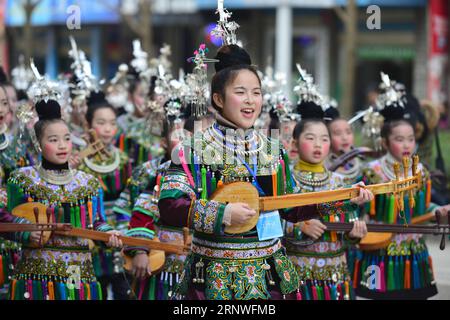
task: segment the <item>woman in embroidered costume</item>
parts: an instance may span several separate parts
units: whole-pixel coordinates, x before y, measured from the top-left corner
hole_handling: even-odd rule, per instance
[[[34,125],[36,136],[42,150],[42,163],[32,167],[24,167],[13,172],[8,182],[8,211],[3,210],[0,215],[1,222],[30,223],[25,219],[16,217],[8,213],[22,202],[32,201],[41,202],[52,209],[52,221],[64,222],[80,228],[92,228],[112,234],[108,245],[118,247],[122,245],[114,230],[104,222],[101,212],[102,200],[99,193],[100,186],[98,180],[88,174],[68,168],[68,161],[72,148],[70,133],[66,124],[61,118],[61,111],[58,102],[49,98],[38,101],[35,107],[40,120]],[[10,238],[23,244],[24,248],[11,285],[10,298],[16,300],[71,300],[102,299],[102,292],[93,272],[91,253],[86,239],[53,235],[47,243],[35,248],[30,245],[40,244],[40,232],[18,232],[9,234]],[[73,277],[82,281],[71,286]],[[72,274],[74,268],[78,270],[76,274]]]
[[[173,105],[181,102],[177,99],[171,99],[165,104],[166,116],[157,123],[153,122],[152,126],[158,126],[162,128],[162,139],[161,143],[167,151],[164,157],[159,157],[145,163],[133,171],[133,176],[130,180],[131,198],[134,204],[129,229],[126,235],[144,238],[153,239],[155,235],[155,224],[157,227],[157,236],[161,242],[177,242],[183,245],[183,229],[161,224],[157,204],[160,188],[165,178],[166,173],[171,163],[171,154],[177,144],[189,133],[183,129],[184,119],[190,114],[189,107],[182,111],[179,106]],[[161,273],[149,277],[152,271],[148,269],[148,249],[144,248],[125,246],[124,253],[133,257],[132,270],[133,275],[139,280],[134,292],[137,299],[162,300],[170,299],[181,274],[186,255],[166,254],[166,261]]]
[[[382,249],[373,251],[360,251],[356,258],[354,268],[358,296],[375,299],[425,299],[437,293],[433,272],[432,261],[423,237],[418,234],[399,234],[394,236],[389,244]],[[381,130],[382,145],[387,152],[385,156],[368,164],[368,168],[364,171],[365,179],[371,183],[380,183],[396,179],[392,165],[396,162],[402,163],[403,156],[411,157],[415,153],[416,145],[414,130],[414,115],[408,107],[409,102],[387,75],[382,74],[383,82],[380,86],[383,92],[378,97],[377,106],[384,118],[384,124]],[[405,209],[403,213],[395,207],[395,199],[393,195],[377,195],[375,199],[367,209],[370,220],[378,222],[398,224],[411,223],[412,218],[419,216],[436,209],[437,206],[430,202],[431,183],[428,173],[420,163],[419,168],[423,175],[423,189],[418,192],[415,197],[415,208],[410,210],[408,195],[404,199]],[[411,166],[408,173],[411,174]]]
[[[115,202],[124,189],[131,174],[131,165],[128,160],[127,154],[113,145],[114,138],[117,131],[116,114],[116,110],[106,101],[104,93],[101,91],[96,92],[91,92],[87,102],[86,122],[89,129],[94,129],[99,140],[103,143],[106,153],[98,153],[91,157],[86,157],[82,160],[78,169],[94,176],[100,181],[101,189],[101,196],[104,200],[104,211],[100,214],[105,217],[107,222],[117,230],[123,233],[127,228],[130,217],[127,212],[115,208]],[[119,251],[98,246],[94,249],[93,256],[93,262],[95,273],[105,293],[109,284],[111,284],[114,299],[121,300],[125,300],[128,296],[127,292],[129,288],[123,272],[123,263]]]
[[[215,190],[223,185],[236,181],[251,181],[261,195],[279,195],[293,192],[293,186],[286,153],[278,144],[252,128],[261,110],[262,103],[261,82],[247,52],[235,44],[222,46],[217,55],[216,71],[211,84],[211,104],[218,110],[216,123],[201,132],[195,132],[192,147],[181,149],[180,165],[173,162],[163,182],[158,206],[162,223],[179,227],[187,226],[193,229],[192,252],[187,256],[184,271],[175,294],[175,298],[240,300],[295,298],[299,283],[299,278],[292,263],[287,259],[279,238],[282,234],[281,226],[270,230],[256,228],[243,234],[235,235],[225,233],[224,226],[240,226],[257,213],[242,202],[225,204],[208,199]],[[316,206],[306,206],[280,212],[282,216],[290,220],[304,219],[317,214]],[[280,224],[280,215],[276,212],[262,213],[261,218]]]
[[[17,122],[16,111],[17,97],[15,88],[8,80],[3,68],[0,65],[0,208],[6,207],[7,203],[6,183],[12,171],[16,169],[33,163],[33,159],[27,150],[28,140],[26,134],[19,139],[19,132]],[[21,244],[0,238],[0,299],[6,299],[11,276],[18,259],[20,251],[20,245]]]
[[[285,223],[285,243],[288,256],[298,270],[301,280],[301,290],[302,298],[306,300],[347,300],[355,297],[351,289],[351,280],[346,261],[345,250],[349,242],[355,242],[362,238],[367,232],[364,222],[358,221],[358,205],[369,201],[374,196],[368,190],[364,190],[359,197],[349,200],[322,204],[318,205],[320,217],[295,224],[289,222]],[[327,106],[323,99],[317,92],[313,84],[307,79],[306,74],[302,74],[296,89],[301,92],[297,108],[301,118],[294,130],[293,137],[299,152],[299,162],[294,166],[293,174],[301,193],[327,190],[345,187],[342,177],[327,170],[323,163],[328,155],[330,148],[330,138],[327,126],[323,120],[326,116]],[[354,222],[355,226],[349,234],[338,234],[334,232],[326,232],[326,228],[322,221],[331,222],[337,221],[348,222]]]

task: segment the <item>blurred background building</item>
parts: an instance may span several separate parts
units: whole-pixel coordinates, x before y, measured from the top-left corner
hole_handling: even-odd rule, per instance
[[[262,71],[268,65],[273,65],[277,71],[286,72],[289,85],[294,85],[297,74],[295,63],[299,63],[313,75],[323,93],[333,96],[340,102],[345,114],[367,107],[367,95],[380,81],[379,72],[384,71],[394,79],[403,83],[420,98],[430,98],[442,104],[447,103],[449,88],[447,62],[449,57],[448,46],[448,28],[449,6],[445,0],[347,0],[225,0],[224,7],[233,12],[232,19],[241,25],[236,34],[253,58],[254,62]],[[0,0],[0,21],[6,33],[1,39],[4,44],[2,64],[7,68],[17,65],[19,54],[33,56],[39,69],[54,77],[61,72],[69,70],[69,35],[73,35],[92,63],[93,73],[108,80],[112,76],[120,63],[129,61],[132,56],[132,40],[140,37],[144,48],[153,56],[157,55],[160,47],[165,43],[171,45],[174,74],[180,68],[191,69],[186,60],[201,43],[206,43],[212,57],[220,44],[209,36],[209,31],[214,27],[218,17],[215,13],[218,0]],[[81,29],[70,30],[67,25],[74,5],[80,9]],[[370,29],[367,24],[377,17],[367,11],[370,5],[379,5],[380,29]]]

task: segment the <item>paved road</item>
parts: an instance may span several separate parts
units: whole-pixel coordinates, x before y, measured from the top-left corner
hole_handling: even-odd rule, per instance
[[[446,243],[446,248],[443,252],[439,248],[441,237],[439,236],[427,236],[427,243],[431,257],[433,258],[433,262],[435,278],[437,283],[439,294],[430,299],[437,300],[450,300],[450,242],[447,238]]]

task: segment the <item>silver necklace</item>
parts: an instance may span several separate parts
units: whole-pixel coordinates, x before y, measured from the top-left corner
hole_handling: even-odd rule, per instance
[[[303,171],[297,172],[294,173],[299,182],[304,185],[316,188],[318,187],[322,187],[329,183],[330,177],[330,173],[327,169],[324,173],[324,177],[319,179],[316,178],[316,175],[313,176],[311,172],[307,172]]]
[[[211,130],[212,135],[216,137],[220,140],[225,140],[227,143],[232,144],[239,144],[243,145],[252,143],[257,137],[257,135],[253,129],[252,132],[250,139],[243,139],[236,134],[236,130],[230,130],[230,129],[225,132],[232,131],[235,133],[231,135],[232,138],[230,139],[227,134],[222,135],[219,131],[221,129],[218,129],[213,126],[213,127],[208,128]]]
[[[113,153],[114,151],[114,160],[112,164],[106,165],[100,164],[96,164],[87,157],[83,159],[87,167],[94,171],[94,172],[104,174],[110,173],[114,171],[119,167],[120,163],[120,153],[118,149],[114,147]]]
[[[213,134],[209,131],[208,132],[212,139],[211,142],[217,147],[220,149],[224,147],[229,151],[245,157],[248,156],[253,156],[258,155],[258,154],[262,149],[264,145],[264,144],[260,142],[262,141],[261,137],[259,135],[255,138],[257,139],[259,144],[257,148],[253,150],[248,150],[242,149],[242,146],[240,149],[236,148],[234,148],[224,141],[223,137],[218,137]]]
[[[45,181],[51,184],[56,185],[66,185],[72,181],[74,177],[74,172],[73,170],[69,168],[68,170],[47,170],[43,168],[41,164],[39,164],[36,168],[41,178]]]

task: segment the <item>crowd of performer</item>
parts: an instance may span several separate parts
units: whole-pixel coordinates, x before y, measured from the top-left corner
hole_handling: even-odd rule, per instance
[[[336,101],[320,92],[309,72],[298,65],[298,78],[292,93],[285,87],[281,76],[271,69],[257,70],[245,48],[238,43],[230,12],[223,11],[214,33],[222,38],[223,44],[214,55],[202,43],[189,59],[193,72],[174,76],[171,70],[170,47],[164,45],[158,57],[150,58],[137,40],[133,42],[133,58],[129,63],[120,65],[114,77],[104,83],[92,75],[88,58],[71,37],[71,69],[54,81],[41,74],[34,64],[21,63],[9,76],[0,69],[0,223],[12,227],[0,234],[0,298],[15,300],[158,300],[180,299],[237,300],[264,299],[320,300],[383,299],[426,299],[437,294],[432,260],[422,233],[395,232],[405,225],[425,224],[437,217],[446,218],[450,207],[447,193],[435,190],[429,162],[418,162],[417,153],[427,155],[424,142],[434,131],[440,117],[432,106],[421,104],[404,86],[380,71],[380,85],[373,103],[350,119],[341,116]],[[347,188],[355,191],[348,198],[337,200],[328,191]],[[37,229],[36,225],[82,231],[77,235]],[[388,234],[368,232],[369,226],[397,226]],[[391,191],[374,191],[370,185],[397,182]],[[84,235],[89,229],[109,235],[102,241]],[[277,208],[264,210],[253,205],[271,199]],[[354,128],[361,129],[362,146],[355,146]],[[172,245],[178,252],[152,247],[151,243]],[[214,67],[213,77],[208,81],[207,66]],[[308,195],[310,200],[306,203],[294,195]],[[244,200],[250,191],[254,191],[252,201]],[[130,242],[123,236],[147,241]],[[226,193],[229,201],[219,200]],[[36,229],[21,229],[25,224]]]

